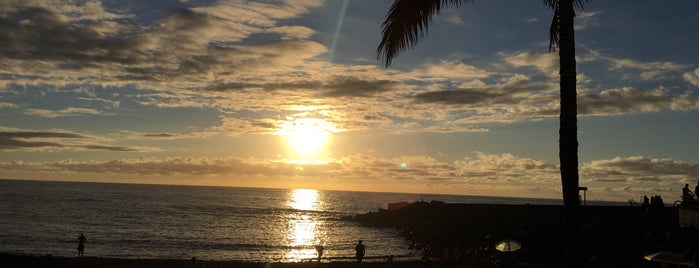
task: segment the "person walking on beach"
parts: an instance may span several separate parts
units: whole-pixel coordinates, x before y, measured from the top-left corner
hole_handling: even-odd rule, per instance
[[[323,255],[324,247],[321,245],[317,245],[316,244],[315,249],[317,253],[317,257],[318,261],[316,262],[320,263],[322,255]]]
[[[359,240],[357,245],[355,247],[356,254],[355,255],[357,260],[360,265],[365,254],[365,247],[362,242],[362,240]]]
[[[84,250],[85,242],[87,242],[87,240],[85,236],[81,233],[79,237],[77,238],[78,246],[77,248],[78,252],[78,256],[83,256]]]

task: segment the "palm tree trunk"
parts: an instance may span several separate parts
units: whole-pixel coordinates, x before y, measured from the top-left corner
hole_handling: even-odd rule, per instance
[[[559,11],[559,39],[560,87],[560,110],[559,153],[562,189],[565,211],[565,234],[567,261],[568,267],[583,267],[584,258],[579,213],[579,196],[578,157],[577,124],[576,83],[576,71],[574,29],[574,9],[572,0],[561,0],[558,5]]]

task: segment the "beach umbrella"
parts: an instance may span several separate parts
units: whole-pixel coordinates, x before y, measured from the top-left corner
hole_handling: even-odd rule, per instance
[[[651,261],[653,261],[670,264],[692,265],[692,260],[686,258],[685,254],[682,254],[665,251],[662,251],[644,256],[644,259]]]
[[[513,240],[509,239],[505,239],[496,244],[495,249],[502,252],[513,252],[518,250],[522,248],[522,246],[520,242]]]

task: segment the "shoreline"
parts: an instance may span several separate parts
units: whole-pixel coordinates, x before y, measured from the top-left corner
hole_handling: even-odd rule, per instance
[[[352,260],[349,256],[347,261],[328,261],[323,259],[319,264],[315,261],[291,262],[257,262],[226,260],[209,260],[159,259],[140,259],[120,258],[98,257],[71,257],[46,255],[42,256],[38,255],[30,255],[7,253],[0,253],[0,267],[7,268],[31,268],[35,267],[74,268],[92,267],[109,268],[129,267],[132,268],[191,268],[200,267],[223,268],[270,268],[274,267],[281,268],[307,268],[327,267],[332,268],[357,267],[357,262]],[[361,267],[425,267],[425,263],[418,261],[396,261],[389,263],[383,257],[376,257],[377,260],[369,260],[361,264]],[[438,265],[441,267],[452,267],[447,265]],[[455,264],[454,267],[461,267]]]

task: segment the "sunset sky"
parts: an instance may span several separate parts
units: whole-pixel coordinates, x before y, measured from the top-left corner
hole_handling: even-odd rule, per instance
[[[548,52],[548,32],[553,12],[539,1],[516,0],[478,1],[447,10],[434,19],[428,36],[414,49],[399,55],[388,69],[376,56],[382,21],[392,1],[361,0],[215,1],[204,0],[110,1],[9,0],[0,2],[0,179],[54,180],[320,189],[561,198],[558,164],[558,54]],[[678,199],[684,183],[694,186],[699,177],[699,2],[691,0],[664,1],[590,0],[576,18],[580,185],[589,187],[588,200],[626,200],[644,195],[662,195],[666,202]]]

